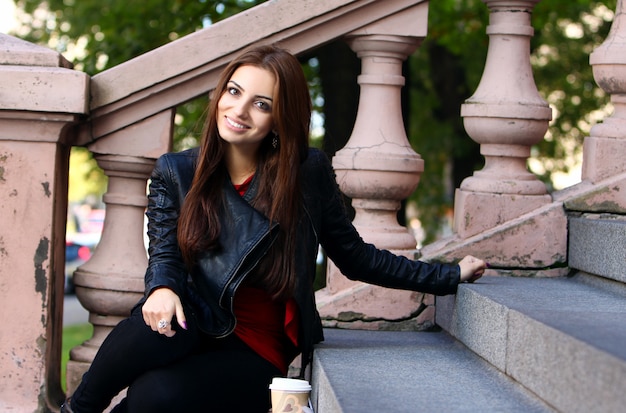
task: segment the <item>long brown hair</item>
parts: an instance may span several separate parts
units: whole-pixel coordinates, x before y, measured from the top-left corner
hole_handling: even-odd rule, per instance
[[[272,146],[273,132],[264,138],[260,147],[258,167],[259,189],[252,203],[254,207],[265,214],[271,221],[280,223],[280,235],[261,265],[263,287],[275,298],[287,298],[292,294],[295,284],[295,243],[297,224],[302,212],[302,201],[300,189],[300,165],[307,156],[311,109],[311,102],[307,84],[299,61],[286,50],[274,45],[251,48],[230,63],[221,74],[211,100],[203,134],[198,162],[191,187],[181,208],[177,233],[182,256],[187,266],[191,268],[202,252],[219,247],[220,222],[218,216],[222,199],[221,187],[228,174],[224,163],[225,143],[219,136],[217,126],[217,103],[227,89],[227,84],[239,66],[249,65],[270,71],[277,81],[277,93],[272,106],[272,116],[279,143],[277,149]]]

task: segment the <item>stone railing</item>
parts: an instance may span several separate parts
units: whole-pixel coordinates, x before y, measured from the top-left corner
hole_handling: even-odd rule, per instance
[[[341,188],[354,200],[355,224],[366,241],[408,256],[416,256],[415,242],[406,229],[398,225],[395,216],[401,201],[417,188],[424,162],[406,140],[400,108],[400,91],[404,83],[401,63],[416,49],[427,34],[427,0],[301,0],[296,8],[289,0],[273,0],[92,77],[72,70],[58,54],[1,34],[0,119],[0,189],[2,197],[0,252],[0,299],[6,320],[0,338],[0,363],[4,385],[0,390],[0,408],[45,411],[64,399],[59,381],[63,291],[64,240],[69,149],[73,144],[89,148],[110,182],[104,198],[107,212],[100,244],[91,259],[77,270],[74,277],[79,301],[89,312],[95,335],[72,351],[68,369],[68,389],[71,393],[106,335],[141,296],[147,259],[143,241],[143,215],[146,204],[146,183],[157,156],[170,150],[176,107],[198,96],[210,93],[223,66],[249,44],[278,42],[298,55],[333,40],[345,40],[362,61],[358,115],[350,141],[332,159]],[[491,12],[488,57],[480,87],[461,109],[469,135],[480,144],[487,165],[458,188],[455,209],[455,235],[421,250],[424,259],[455,259],[467,253],[478,253],[502,268],[509,266],[560,275],[566,262],[567,227],[562,198],[548,195],[545,186],[524,168],[531,146],[542,139],[550,118],[550,108],[538,95],[529,66],[530,15],[537,0],[484,0]],[[612,201],[624,207],[616,193],[624,193],[624,160],[625,134],[623,108],[623,29],[617,23],[608,42],[591,56],[599,85],[614,96],[615,114],[593,133],[585,147],[585,182],[562,196]],[[431,298],[421,294],[387,290],[345,280],[330,263],[326,288],[318,293],[319,310],[327,324],[379,329],[399,322],[412,329],[432,323],[434,309]],[[616,21],[622,21],[620,0]]]

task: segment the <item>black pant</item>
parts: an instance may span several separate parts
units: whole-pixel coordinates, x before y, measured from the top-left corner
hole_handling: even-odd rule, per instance
[[[91,366],[72,396],[71,405],[75,413],[102,412],[122,389],[128,387],[127,397],[112,411],[116,413],[156,413],[160,412],[211,413],[216,412],[267,413],[270,406],[269,385],[273,377],[281,376],[280,370],[257,354],[233,334],[223,339],[210,338],[200,332],[192,316],[188,314],[188,330],[183,330],[173,321],[176,334],[170,338],[153,331],[144,323],[140,308],[136,308],[129,318],[119,323],[104,341]]]

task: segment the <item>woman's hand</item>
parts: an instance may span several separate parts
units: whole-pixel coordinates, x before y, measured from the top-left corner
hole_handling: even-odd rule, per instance
[[[468,255],[461,260],[458,265],[460,266],[461,273],[460,274],[461,282],[468,282],[472,283],[478,279],[482,276],[487,266],[486,262],[470,255]]]
[[[174,291],[168,288],[160,288],[153,291],[149,296],[143,306],[142,310],[144,321],[154,331],[169,337],[175,336],[176,331],[172,329],[171,323],[174,315],[175,315],[178,323],[183,329],[187,330],[186,320],[180,299]]]

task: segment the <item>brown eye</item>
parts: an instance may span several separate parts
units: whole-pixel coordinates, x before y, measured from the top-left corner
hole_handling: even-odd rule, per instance
[[[254,103],[258,108],[264,111],[271,111],[271,107],[267,102],[263,101],[258,101]]]

